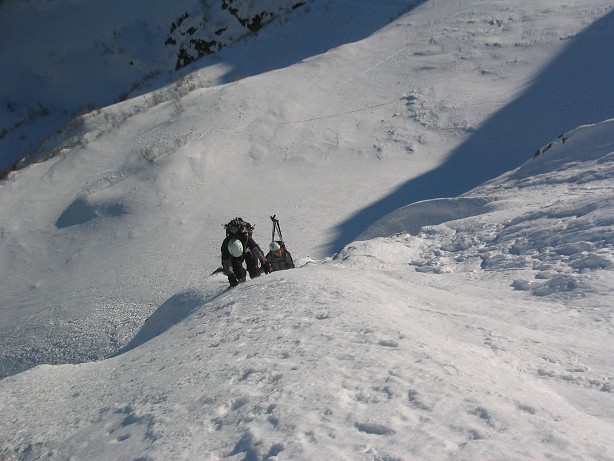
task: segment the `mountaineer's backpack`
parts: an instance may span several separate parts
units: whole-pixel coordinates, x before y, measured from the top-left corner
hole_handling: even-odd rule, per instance
[[[240,218],[241,217],[236,217],[226,224],[224,226],[226,230],[226,236],[235,236],[246,235],[251,237],[253,231],[255,226],[254,226]]]

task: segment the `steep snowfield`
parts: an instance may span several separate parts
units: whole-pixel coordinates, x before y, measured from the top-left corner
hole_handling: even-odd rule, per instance
[[[614,389],[612,327],[612,264],[614,256],[612,177],[614,173],[614,120],[596,126],[580,128],[534,160],[464,196],[482,203],[482,210],[423,230],[417,237],[406,233],[351,243],[331,260],[309,262],[294,270],[270,274],[226,292],[224,276],[216,275],[168,299],[144,324],[135,341],[113,358],[89,364],[40,367],[3,380],[0,386],[2,409],[0,453],[7,459],[344,459],[610,459],[614,454],[612,393]],[[381,230],[399,223],[399,215],[411,222],[412,205],[376,226]]]
[[[222,2],[203,0],[183,0],[171,2],[140,0],[126,2],[119,0],[56,0],[47,2],[8,0],[0,4],[0,57],[4,64],[0,79],[0,173],[25,157],[24,164],[47,156],[49,151],[60,150],[63,142],[72,145],[71,141],[53,132],[76,116],[130,97],[155,90],[159,85],[181,77],[181,73],[173,73],[177,67],[185,67],[192,61],[235,43],[276,18],[281,21],[296,7],[309,3],[290,0],[260,0],[256,3],[232,0]]]
[[[314,1],[306,13],[225,51],[177,83],[83,116],[70,134],[80,141],[61,156],[10,175],[0,187],[0,459],[167,460],[361,459],[370,460],[449,459],[613,459],[614,455],[612,300],[614,250],[612,76],[612,8],[605,0],[576,0],[554,7],[551,2],[427,1],[410,10],[415,2],[323,1]],[[210,275],[218,265],[224,223],[238,214],[256,225],[255,239],[264,247],[269,241],[272,214],[277,214],[298,269],[263,276],[228,291],[224,275]]]

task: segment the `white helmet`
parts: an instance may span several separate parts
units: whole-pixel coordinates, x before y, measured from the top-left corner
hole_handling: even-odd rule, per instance
[[[231,255],[235,257],[239,257],[243,255],[243,246],[240,240],[236,239],[231,239],[228,244],[227,246],[229,251]]]
[[[270,251],[274,252],[280,249],[281,248],[279,244],[280,243],[273,241],[270,245]]]

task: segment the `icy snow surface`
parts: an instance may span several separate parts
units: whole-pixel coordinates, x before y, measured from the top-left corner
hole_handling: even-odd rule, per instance
[[[597,0],[541,1],[378,2],[321,0],[250,40],[223,51],[177,83],[83,116],[77,129],[82,142],[58,157],[11,174],[0,188],[0,460],[307,460],[614,459],[614,293],[614,182],[613,17],[611,2]],[[269,243],[272,213],[277,215],[298,268],[259,277],[228,291],[225,276],[216,273],[224,223],[238,215],[257,225],[254,236],[263,248]],[[249,77],[227,81],[228,64],[241,62]],[[261,68],[248,57],[266,53],[276,43],[279,51]],[[337,34],[329,51],[310,46],[325,33]],[[326,24],[341,17],[348,28],[331,29]]]

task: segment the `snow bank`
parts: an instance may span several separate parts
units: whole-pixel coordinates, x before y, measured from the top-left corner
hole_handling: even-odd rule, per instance
[[[442,272],[480,269],[490,271],[531,269],[533,276],[531,280],[517,279],[512,284],[515,289],[529,291],[538,296],[580,290],[594,277],[593,271],[611,268],[614,261],[614,193],[609,185],[614,172],[614,119],[599,124],[584,126],[567,133],[538,151],[535,157],[517,169],[487,183],[458,198],[430,200],[404,207],[377,222],[365,235],[398,232],[406,226],[406,231],[424,240],[428,250],[411,262],[419,272]]]

